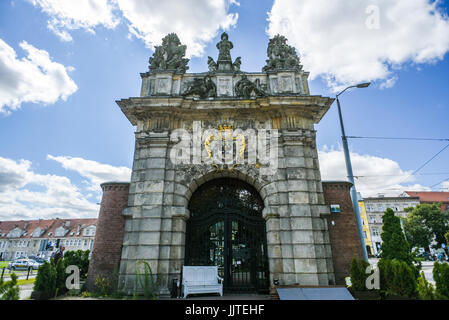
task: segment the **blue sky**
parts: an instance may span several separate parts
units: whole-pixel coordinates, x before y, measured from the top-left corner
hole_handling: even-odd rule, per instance
[[[338,89],[357,82],[373,81],[371,88],[350,90],[341,97],[347,135],[368,136],[432,138],[449,138],[449,57],[449,34],[448,5],[446,1],[437,2],[436,11],[430,12],[432,3],[422,0],[416,0],[413,5],[398,1],[367,1],[362,5],[342,0],[266,1],[218,1],[221,5],[211,6],[200,0],[190,2],[191,11],[175,1],[166,1],[164,5],[136,0],[97,0],[97,7],[88,6],[73,10],[73,3],[36,0],[0,1],[0,38],[3,50],[0,62],[0,219],[95,216],[101,194],[98,184],[109,179],[124,179],[129,175],[134,151],[134,130],[114,101],[140,94],[140,73],[148,71],[148,59],[153,53],[151,46],[159,43],[163,35],[173,31],[193,50],[188,72],[207,72],[207,55],[216,58],[218,52],[215,46],[223,29],[227,31],[234,46],[232,57],[242,56],[242,71],[261,71],[265,63],[268,38],[277,33],[283,33],[300,54],[304,69],[311,72],[310,90],[313,95],[334,96]],[[355,175],[374,176],[357,179],[357,186],[364,196],[385,192],[396,194],[409,188],[425,190],[449,176],[449,147],[419,172],[425,175],[408,176],[445,146],[445,142],[421,141],[350,139]],[[345,173],[336,105],[333,106],[316,128],[323,179],[344,179]],[[36,59],[31,75],[41,73],[56,80],[54,85],[37,86],[27,80],[27,64],[22,63],[34,48],[47,52],[49,56],[43,63]],[[369,31],[360,23],[373,16],[364,9],[373,4],[379,9],[379,27]],[[12,73],[5,47],[15,51],[14,63],[25,67]],[[387,19],[396,13],[409,18],[393,24]],[[449,182],[435,186],[434,190],[449,189]],[[54,73],[45,71],[45,64],[57,69]]]

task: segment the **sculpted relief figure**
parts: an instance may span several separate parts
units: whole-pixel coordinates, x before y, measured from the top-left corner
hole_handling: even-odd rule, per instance
[[[267,64],[263,69],[264,72],[277,70],[284,69],[299,69],[301,68],[299,59],[296,52],[295,48],[287,44],[287,40],[284,36],[276,35],[275,37],[269,40],[269,44],[267,50],[268,60],[266,60]]]
[[[217,89],[215,84],[212,80],[210,76],[206,76],[205,78],[195,78],[188,88],[184,93],[183,96],[187,96],[194,95],[198,96],[201,98],[205,98],[216,97],[217,95]]]
[[[217,64],[213,59],[213,58],[209,56],[208,59],[208,63],[209,71],[211,71],[212,72],[217,70]]]
[[[259,81],[256,81],[256,83],[254,83],[248,79],[246,75],[245,74],[241,77],[243,78],[237,82],[235,86],[235,92],[237,97],[250,98],[253,93],[256,97],[262,96],[266,96],[267,94],[261,89],[260,88]]]
[[[189,67],[187,66],[189,59],[184,58],[186,50],[186,46],[182,45],[178,37],[175,33],[172,33],[163,38],[161,46],[156,46],[155,51],[153,55],[149,60],[150,65],[149,68],[151,71],[158,70],[175,70],[176,72],[185,73]]]
[[[237,71],[236,72],[240,71],[241,61],[241,57],[237,57],[233,64],[232,63],[232,67],[233,71]]]

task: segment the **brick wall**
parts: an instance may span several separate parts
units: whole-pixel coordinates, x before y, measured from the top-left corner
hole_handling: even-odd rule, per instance
[[[108,278],[111,284],[116,281],[114,273],[115,269],[118,274],[122,248],[125,220],[122,214],[122,210],[128,205],[129,183],[120,183],[112,182],[110,183],[105,183],[101,185],[103,193],[98,219],[94,245],[90,262],[89,267],[87,283],[86,283],[88,290],[95,290],[94,285],[97,275]]]
[[[336,284],[341,285],[345,285],[345,277],[349,276],[350,265],[354,256],[359,260],[363,259],[361,244],[351,198],[350,193],[351,183],[342,181],[332,182],[322,182],[325,201],[326,205],[336,204],[340,205],[341,213],[333,213],[327,218],[332,251]]]

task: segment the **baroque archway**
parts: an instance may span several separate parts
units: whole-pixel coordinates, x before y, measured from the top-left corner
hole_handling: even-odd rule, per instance
[[[199,187],[192,196],[189,203],[190,218],[187,223],[185,265],[214,265],[218,266],[220,276],[224,278],[224,290],[236,292],[247,291],[257,292],[266,291],[269,285],[266,232],[265,221],[262,216],[263,202],[258,192],[249,184],[240,180],[229,178],[219,178],[207,182]]]

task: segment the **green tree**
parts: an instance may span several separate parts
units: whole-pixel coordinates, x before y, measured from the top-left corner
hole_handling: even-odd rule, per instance
[[[351,286],[354,290],[359,291],[363,291],[367,290],[366,285],[366,280],[369,275],[365,273],[366,269],[369,265],[369,263],[363,260],[359,263],[355,257],[354,257],[351,263],[350,270]]]
[[[37,299],[48,299],[54,297],[56,290],[56,270],[54,264],[46,261],[39,267],[37,274],[32,296],[33,296]]]
[[[391,260],[395,259],[406,262],[408,265],[412,265],[412,255],[409,243],[407,241],[402,230],[399,217],[395,216],[394,211],[389,207],[385,212],[383,218],[383,226],[381,236],[382,240],[382,244],[381,249],[382,250],[381,257],[383,259],[387,259]]]
[[[11,280],[6,282],[5,283],[2,276],[0,279],[0,300],[19,300],[20,296],[19,297],[20,290],[17,284],[17,276],[14,272],[11,275]]]
[[[78,250],[76,251],[69,251],[65,252],[64,257],[65,265],[67,266],[74,265],[78,266],[78,267],[80,271],[80,276],[81,280],[83,280],[87,278],[87,274],[89,265],[89,257],[90,251],[88,250]]]
[[[55,295],[60,295],[66,292],[67,290],[65,281],[66,283],[67,274],[65,273],[66,267],[66,263],[63,259],[59,259],[54,267],[55,269],[55,274],[56,278],[55,283]]]
[[[434,300],[436,297],[435,293],[435,289],[432,284],[427,281],[425,277],[424,272],[421,272],[420,276],[418,279],[418,286],[417,288],[420,299],[425,300]]]
[[[445,263],[434,262],[433,275],[433,277],[435,281],[436,285],[436,289],[437,297],[440,299],[449,299],[449,264]]]
[[[393,295],[413,298],[417,296],[416,268],[412,265],[407,264],[406,262],[395,259],[390,260],[382,258],[379,262],[378,265],[380,273],[380,282],[381,290],[387,295]]]
[[[447,242],[445,235],[449,229],[449,212],[443,212],[441,209],[441,203],[436,203],[432,204],[422,204],[414,208],[407,208],[408,214],[404,222],[404,227],[408,240],[412,247],[419,247],[428,248],[434,238],[436,243],[435,248],[441,247],[441,244]]]

